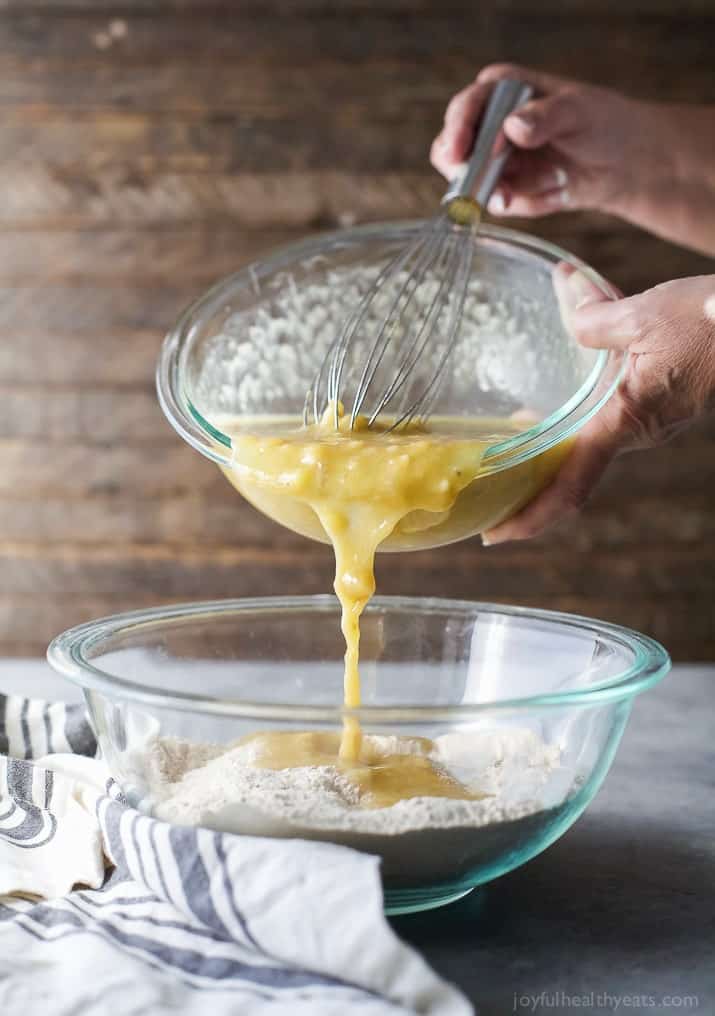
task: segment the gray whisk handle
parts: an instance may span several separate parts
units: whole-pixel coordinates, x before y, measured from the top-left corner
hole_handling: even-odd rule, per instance
[[[530,85],[516,79],[503,79],[494,86],[479,124],[471,154],[451,182],[442,200],[442,205],[447,205],[457,199],[474,199],[481,208],[485,207],[500,177],[504,166],[512,150],[511,145],[503,136],[496,152],[495,147],[503,122],[511,113],[530,99],[534,93]]]

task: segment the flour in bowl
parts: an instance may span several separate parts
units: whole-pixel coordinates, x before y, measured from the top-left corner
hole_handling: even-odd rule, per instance
[[[168,737],[155,739],[148,760],[151,807],[157,817],[180,825],[198,825],[241,834],[321,840],[339,843],[383,857],[383,876],[390,885],[408,884],[416,880],[452,878],[517,846],[545,821],[556,802],[548,785],[561,766],[559,748],[544,743],[533,731],[508,727],[442,735],[433,741],[427,753],[430,760],[479,798],[468,801],[444,797],[412,797],[383,808],[363,808],[358,787],[335,765],[313,765],[282,769],[260,768],[255,764],[256,746],[250,741],[226,747],[191,743]],[[420,739],[367,736],[384,752],[408,751],[417,754],[428,749]]]

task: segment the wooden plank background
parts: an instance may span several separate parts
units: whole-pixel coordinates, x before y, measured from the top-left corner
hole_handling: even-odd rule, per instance
[[[469,0],[260,0],[226,3],[197,0],[3,0],[0,16],[0,654],[39,654],[56,631],[100,613],[192,597],[328,590],[333,566],[328,550],[279,529],[241,502],[214,468],[181,443],[164,421],[155,401],[152,374],[160,339],[184,305],[214,280],[276,245],[336,224],[421,215],[431,209],[442,188],[426,157],[447,100],[486,61],[513,59],[663,100],[715,101],[715,5],[709,0]],[[477,541],[429,554],[399,555],[378,567],[382,591],[487,598],[577,611],[633,625],[660,638],[679,660],[715,659],[715,426],[711,422],[657,451],[619,461],[582,518],[531,544],[484,550]],[[529,226],[586,258],[628,293],[674,276],[712,271],[712,262],[603,217],[580,215],[553,219]]]

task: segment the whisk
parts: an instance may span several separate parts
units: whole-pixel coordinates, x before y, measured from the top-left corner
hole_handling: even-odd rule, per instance
[[[458,339],[473,263],[473,233],[512,149],[503,137],[495,147],[501,126],[508,115],[532,96],[531,87],[515,79],[503,79],[493,87],[468,160],[461,166],[442,199],[442,211],[423,226],[409,244],[392,256],[346,320],[322,361],[305,400],[304,423],[319,422],[330,406],[336,430],[343,412],[352,431],[360,414],[371,428],[381,414],[389,414],[387,433],[416,419],[426,420],[435,401],[449,360]]]

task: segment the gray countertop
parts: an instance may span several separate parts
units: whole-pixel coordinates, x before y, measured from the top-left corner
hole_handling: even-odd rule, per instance
[[[521,868],[448,907],[391,921],[398,934],[418,948],[440,974],[459,985],[474,1003],[480,1016],[535,1013],[541,1016],[646,1012],[651,1016],[690,1012],[703,1016],[715,1013],[715,666],[677,666],[666,680],[636,702],[618,753],[604,786],[584,816],[556,844]]]
[[[482,1016],[535,1013],[545,1016],[642,1012],[654,1016],[688,1012],[703,1016],[715,1013],[715,666],[678,666],[663,683],[637,700],[611,773],[589,810],[560,841],[523,867],[447,908],[391,921],[399,934],[418,948],[438,972],[462,987]],[[42,662],[0,661],[0,688],[29,695],[74,698],[74,689],[55,678]]]

